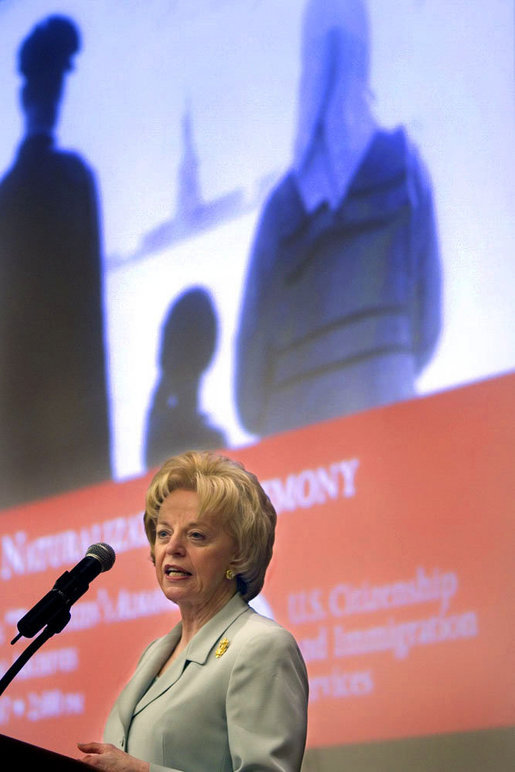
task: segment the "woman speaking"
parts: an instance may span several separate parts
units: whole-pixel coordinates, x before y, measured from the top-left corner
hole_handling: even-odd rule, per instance
[[[103,743],[79,743],[83,762],[97,769],[130,772],[225,772],[257,770],[299,771],[302,761],[306,735],[308,686],[304,661],[292,635],[276,623],[256,613],[247,603],[260,592],[272,553],[276,521],[276,512],[256,477],[234,461],[208,452],[190,452],[169,459],[155,475],[147,492],[144,522],[158,582],[165,596],[179,606],[181,621],[166,635],[150,644],[144,652],[133,676],[120,695],[108,718]]]

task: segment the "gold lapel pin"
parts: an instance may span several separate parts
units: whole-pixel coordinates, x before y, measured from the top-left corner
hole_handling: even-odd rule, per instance
[[[223,655],[227,650],[230,644],[229,640],[227,638],[223,638],[220,642],[215,652],[216,659],[217,658],[219,658],[223,656]]]

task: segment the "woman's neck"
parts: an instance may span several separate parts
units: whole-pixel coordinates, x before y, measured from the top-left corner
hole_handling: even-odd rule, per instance
[[[197,607],[193,608],[183,604],[180,607],[182,623],[182,629],[181,638],[176,647],[180,650],[184,649],[200,629],[221,610],[234,595],[236,591],[233,585],[228,583],[228,589],[216,599],[212,601],[204,607],[200,608]]]

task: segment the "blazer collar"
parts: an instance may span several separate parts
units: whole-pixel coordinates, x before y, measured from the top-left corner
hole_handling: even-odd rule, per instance
[[[193,661],[201,665],[205,664],[210,652],[218,641],[224,634],[228,627],[242,614],[251,610],[248,605],[237,592],[220,611],[201,628],[191,641],[185,651],[186,661]]]
[[[133,714],[138,713],[177,682],[189,662],[195,662],[200,665],[204,665],[213,649],[229,628],[238,618],[247,613],[254,613],[237,592],[222,609],[199,630],[182,653],[159,678],[155,677],[168,658],[180,638],[182,626],[179,622],[169,634],[155,642],[145,658],[140,674],[136,673],[131,683],[134,687],[127,696],[126,709],[131,706],[126,712],[125,721],[130,720]]]
[[[283,181],[279,192],[283,209],[279,226],[279,240],[284,241],[295,239],[308,225],[322,231],[334,227],[332,220],[359,228],[370,227],[370,223],[388,221],[399,209],[412,202],[413,194],[412,185],[408,183],[408,173],[413,160],[404,129],[399,128],[392,131],[377,130],[364,156],[351,181],[346,194],[334,211],[322,202],[319,208],[308,214],[299,187],[295,171],[289,172]]]

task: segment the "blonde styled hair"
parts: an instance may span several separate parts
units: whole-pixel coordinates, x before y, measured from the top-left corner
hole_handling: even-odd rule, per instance
[[[233,537],[237,546],[237,559],[231,562],[236,577],[238,589],[243,598],[248,601],[255,597],[262,589],[266,571],[272,556],[277,516],[273,505],[254,474],[247,471],[239,462],[211,452],[191,451],[169,458],[154,476],[147,491],[144,524],[153,561],[157,521],[160,508],[167,495],[176,490],[187,490],[196,492],[199,500],[199,518],[207,515],[220,518],[224,529]]]

